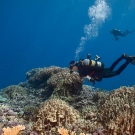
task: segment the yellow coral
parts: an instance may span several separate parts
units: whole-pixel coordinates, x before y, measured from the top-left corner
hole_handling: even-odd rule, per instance
[[[3,128],[4,133],[1,135],[18,135],[18,134],[20,131],[25,129],[25,126],[21,125],[17,125],[19,126],[15,126],[12,128],[6,127],[8,128]]]

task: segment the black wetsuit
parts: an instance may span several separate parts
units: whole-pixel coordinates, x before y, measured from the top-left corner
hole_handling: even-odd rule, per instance
[[[78,66],[78,71],[80,76],[83,77],[87,76],[88,75],[93,78],[97,81],[101,81],[103,76],[104,65],[105,64],[101,62],[101,66],[100,67],[98,66],[82,65],[80,63],[80,66]]]
[[[123,54],[122,56],[115,61],[111,66],[110,68],[104,68],[103,73],[103,78],[108,78],[118,75],[126,68],[129,63],[127,59],[124,64],[123,64],[115,71],[113,71],[114,69],[121,60],[125,59]]]
[[[93,78],[97,81],[101,81],[103,77],[104,78],[108,78],[118,75],[126,68],[129,63],[128,60],[125,59],[124,55],[123,55],[115,61],[111,66],[110,68],[104,68],[104,66],[102,67],[88,66],[80,65],[79,70],[79,75],[83,77],[83,76],[87,76],[88,75]],[[114,69],[121,60],[122,60],[124,59],[126,60],[125,63],[120,66],[117,70],[113,71]]]

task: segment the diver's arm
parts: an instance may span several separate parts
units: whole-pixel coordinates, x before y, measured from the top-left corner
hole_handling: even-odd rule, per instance
[[[84,78],[87,78],[89,82],[92,82],[94,86],[95,84],[95,79],[91,77],[88,75]]]

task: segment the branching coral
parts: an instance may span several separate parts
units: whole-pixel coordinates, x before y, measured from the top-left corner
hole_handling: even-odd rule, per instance
[[[81,91],[82,87],[83,79],[81,79],[79,75],[76,73],[74,73],[70,74],[69,70],[67,71],[62,71],[56,74],[55,74],[48,79],[47,84],[52,87],[54,88],[54,90],[52,94],[51,98],[59,98],[66,101],[66,102],[70,101],[68,102],[72,102],[73,98],[72,100],[73,96],[71,95],[76,95]]]
[[[38,113],[36,121],[34,123],[34,127],[32,128],[40,134],[43,133],[45,133],[45,131],[50,130],[51,130],[51,128],[58,126],[66,125],[70,125],[75,123],[80,117],[80,116],[79,112],[72,107],[70,106],[64,101],[57,99],[51,99],[47,101],[42,105],[41,106]]]
[[[9,106],[5,105],[0,105],[0,128],[10,127],[15,126],[21,124],[23,125],[24,121],[18,118],[17,112],[15,112],[12,110],[11,109]]]
[[[106,130],[107,128],[107,133],[110,135],[123,135],[123,133],[129,134],[132,135],[135,133],[135,97],[135,88],[133,87],[122,87],[118,89],[113,91],[110,95],[105,98],[104,103],[101,108],[100,107],[98,112],[99,120],[103,125]]]
[[[4,89],[3,88],[3,93],[2,93],[4,97],[11,99],[16,99],[14,98],[18,95],[23,95],[23,96],[27,95],[27,89],[17,85],[13,85],[9,86]]]
[[[25,126],[21,125],[17,125],[19,126],[15,126],[12,128],[6,127],[8,128],[3,128],[4,133],[1,135],[18,135],[18,134],[21,130],[25,130]]]
[[[69,70],[65,71],[62,71],[56,74],[55,74],[48,79],[47,83],[52,86],[55,87],[59,87],[59,88],[64,85],[66,85],[70,86],[70,87],[74,85],[74,87],[77,87],[77,85],[82,84],[83,80],[84,79],[81,79],[79,75],[76,73],[74,73],[70,74]]]
[[[38,88],[36,87],[41,88],[45,86],[46,86],[46,82],[48,78],[57,73],[64,70],[64,71],[68,69],[66,68],[62,68],[54,66],[52,66],[48,68],[42,68],[38,70],[34,69],[36,70],[34,73],[34,70],[31,74],[31,71],[27,72],[26,75],[27,77],[28,75],[27,79],[28,77],[28,82],[31,87]]]
[[[33,130],[37,132],[38,132],[39,135],[46,134],[47,131],[52,132],[54,129],[57,130],[57,128],[62,126],[63,127],[67,129],[71,133],[73,131],[81,133],[93,133],[97,129],[101,129],[102,127],[101,125],[96,122],[96,115],[95,117],[93,113],[91,117],[91,120],[86,120],[82,118],[81,117],[79,112],[75,109],[67,104],[66,102],[59,99],[51,99],[47,101],[40,107],[40,108],[33,126]],[[67,132],[65,131],[64,131],[65,133]]]
[[[11,106],[9,107],[13,109],[13,111],[18,112],[18,116],[21,117],[25,118],[27,120],[32,120],[34,117],[34,115],[37,109],[36,109],[39,105],[40,104],[42,103],[42,98],[41,98],[37,96],[36,97],[32,94],[29,92],[31,91],[26,88],[16,85],[12,85],[10,86],[9,86],[4,89],[3,88],[2,95],[8,98],[7,99],[6,103]]]

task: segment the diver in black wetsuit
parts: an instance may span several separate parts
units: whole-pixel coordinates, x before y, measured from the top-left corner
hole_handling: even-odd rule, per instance
[[[129,63],[133,63],[131,64],[135,65],[135,56],[129,56],[125,54],[124,54],[119,58],[112,64],[110,68],[104,68],[103,73],[103,78],[108,78],[118,75],[126,68]],[[125,59],[126,60],[124,64],[123,64],[115,71],[113,71],[114,69],[121,60],[122,60]]]
[[[129,56],[125,54],[124,54],[114,62],[111,66],[112,67],[106,68],[104,68],[104,63],[97,61],[91,60],[87,58],[88,59],[83,59],[83,60],[78,62],[72,61],[70,63],[70,73],[75,72],[73,71],[77,71],[79,73],[80,77],[87,78],[89,82],[90,81],[94,83],[92,84],[95,84],[95,81],[99,81],[99,83],[102,79],[103,78],[108,78],[118,75],[126,68],[129,63],[133,63],[131,64],[135,65],[135,56]],[[115,72],[114,69],[121,60],[122,60],[124,59],[126,60],[124,64],[122,64]]]
[[[124,37],[128,34],[131,33],[131,35],[133,31],[127,30],[126,31],[122,33],[120,30],[116,29],[113,29],[109,32],[112,33],[114,36],[116,41],[117,39],[118,41],[118,36],[120,36]]]

